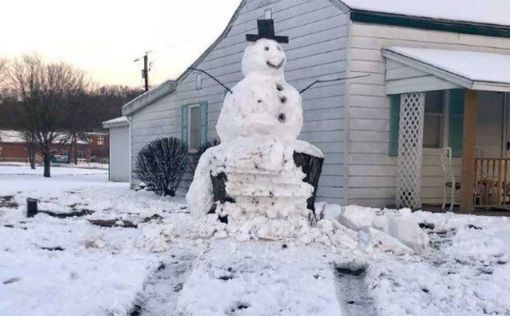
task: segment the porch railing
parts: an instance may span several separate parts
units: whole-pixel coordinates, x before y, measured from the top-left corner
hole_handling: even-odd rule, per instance
[[[486,208],[497,208],[510,209],[510,158],[477,158],[475,161],[475,180],[474,197],[475,207]]]

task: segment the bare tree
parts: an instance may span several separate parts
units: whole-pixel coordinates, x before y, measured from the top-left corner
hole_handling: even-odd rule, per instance
[[[78,119],[77,106],[82,101],[88,87],[88,83],[83,72],[65,63],[44,63],[38,55],[28,55],[13,62],[10,73],[12,91],[20,102],[23,110],[22,126],[23,134],[32,136],[43,159],[45,177],[51,177],[50,171],[52,152],[52,145],[56,143],[66,143],[69,139],[68,128]]]

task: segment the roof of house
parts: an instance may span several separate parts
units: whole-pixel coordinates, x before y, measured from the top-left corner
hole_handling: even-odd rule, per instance
[[[125,116],[131,115],[136,112],[140,110],[146,106],[154,102],[171,93],[175,90],[176,86],[176,80],[167,80],[155,88],[139,96],[133,100],[129,102],[122,107],[122,114]]]
[[[510,91],[510,55],[473,51],[398,47],[392,47],[383,50],[383,55],[386,57],[406,65],[426,72],[469,89],[478,90],[498,91],[502,92],[506,91]]]
[[[22,132],[21,131],[11,130],[0,130],[0,143],[24,143],[26,142]],[[53,143],[56,144],[63,142],[69,145],[69,141],[65,139],[65,135],[57,135]],[[77,142],[79,144],[88,144],[88,141],[82,139],[78,139]]]
[[[234,22],[247,2],[249,0],[242,0],[222,33],[196,61],[175,80],[169,80],[152,90],[145,93],[122,107],[122,114],[125,116],[129,116],[167,95],[174,92],[178,83],[185,79],[189,74],[193,72],[190,68],[195,68],[220,42],[223,39],[227,36]]]
[[[510,1],[506,0],[403,0],[340,0],[351,9],[402,15],[457,21],[502,25],[510,26]]]
[[[397,26],[420,29],[489,36],[510,38],[510,21],[507,17],[507,13],[510,9],[510,1],[504,0],[424,0],[339,0],[350,12],[351,21],[375,24]]]
[[[471,34],[502,37],[510,38],[510,19],[507,14],[510,10],[510,0],[385,0],[328,0],[339,5],[349,12],[351,20],[359,22],[388,25]],[[196,68],[203,60],[228,34],[240,12],[249,0],[242,0],[223,32],[199,58],[175,80],[169,80],[154,89],[149,91],[123,106],[122,115],[129,116],[167,95],[174,92],[178,84],[193,72],[189,68]]]
[[[25,141],[22,133],[18,131],[12,130],[0,130],[0,142],[3,143],[25,143]]]
[[[129,121],[127,117],[126,116],[123,116],[116,118],[106,121],[102,123],[103,127],[107,129],[120,127],[124,127],[129,126]]]

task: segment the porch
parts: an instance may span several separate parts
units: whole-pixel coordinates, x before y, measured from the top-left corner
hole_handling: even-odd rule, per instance
[[[397,177],[396,206],[416,208],[435,206],[454,201],[462,213],[491,209],[510,210],[510,139],[509,135],[510,109],[510,55],[475,52],[394,47],[382,51],[386,59],[386,89],[391,98],[391,131],[390,150],[397,158]]]

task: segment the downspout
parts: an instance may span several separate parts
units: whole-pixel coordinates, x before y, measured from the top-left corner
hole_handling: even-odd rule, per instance
[[[128,143],[129,159],[128,163],[129,169],[129,181],[130,189],[133,189],[133,185],[132,172],[133,174],[132,167],[132,117],[130,116],[126,116],[128,121],[128,131],[129,145]]]

